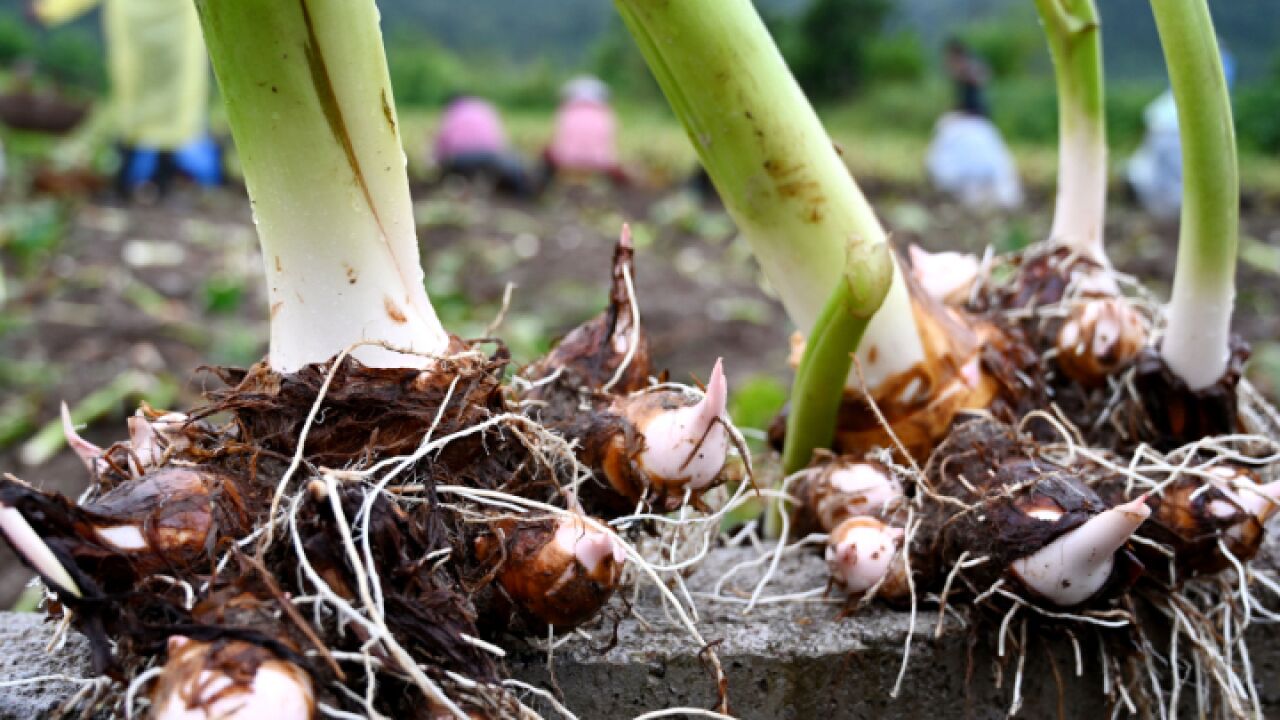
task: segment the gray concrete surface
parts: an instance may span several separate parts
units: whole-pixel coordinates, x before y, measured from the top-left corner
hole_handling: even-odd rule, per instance
[[[889,696],[900,666],[909,624],[908,614],[874,607],[841,621],[837,605],[793,602],[763,605],[744,618],[741,605],[700,602],[703,637],[715,644],[729,678],[732,708],[740,718],[786,720],[997,718],[1006,716],[1011,700],[1012,660],[1006,665],[1003,689],[997,688],[992,649],[979,642],[970,655],[970,635],[957,621],[949,621],[941,638],[934,640],[936,609],[921,610],[902,692],[896,700]],[[687,633],[669,623],[652,595],[642,595],[636,607],[649,624],[631,618],[618,625],[618,645],[605,653],[600,651],[613,626],[592,629],[593,640],[576,639],[557,649],[554,659],[555,678],[568,706],[583,720],[630,718],[647,711],[682,706],[706,708],[714,704],[714,685]],[[43,651],[52,630],[38,616],[3,613],[0,624],[0,718],[42,718],[78,688],[73,683],[53,682],[17,687],[3,685],[6,681],[52,674],[83,677],[88,670],[84,640],[73,636],[63,651],[50,656]],[[1019,718],[1054,718],[1097,718],[1110,717],[1108,702],[1101,693],[1097,642],[1083,640],[1085,676],[1075,677],[1071,645],[1062,638],[1043,631],[1030,639],[1022,692],[1025,701]],[[1252,637],[1252,658],[1267,716],[1280,718],[1280,633],[1273,627],[1257,626]],[[817,556],[788,557],[768,595],[818,588],[824,581],[824,568]],[[545,654],[515,643],[508,661],[515,676],[538,686],[550,684]],[[694,590],[706,590],[727,568],[751,555],[742,550],[717,550],[688,581]],[[748,573],[728,587],[747,590],[754,578]]]

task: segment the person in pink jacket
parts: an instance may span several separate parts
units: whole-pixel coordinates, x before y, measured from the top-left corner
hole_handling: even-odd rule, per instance
[[[525,195],[532,193],[531,183],[521,158],[510,149],[500,116],[491,103],[473,96],[458,96],[448,103],[442,115],[434,147],[436,160],[441,169],[442,176],[455,175],[468,178],[486,178],[495,182],[498,189]]]
[[[565,174],[605,174],[617,181],[626,181],[618,161],[616,144],[617,126],[613,111],[608,102],[609,91],[604,83],[593,77],[579,77],[566,84],[562,91],[562,103],[557,112],[553,136],[544,156],[550,175]]]

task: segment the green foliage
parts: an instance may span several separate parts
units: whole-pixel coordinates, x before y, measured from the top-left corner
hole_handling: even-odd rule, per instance
[[[1238,93],[1235,103],[1235,117],[1240,143],[1244,148],[1270,154],[1280,153],[1280,80],[1270,83],[1244,88]]]
[[[892,8],[889,0],[815,0],[797,20],[793,30],[794,35],[783,47],[789,52],[788,60],[797,79],[810,97],[818,101],[838,99],[850,95],[866,86],[871,78],[869,57],[873,40],[879,33]]]
[[[0,248],[13,257],[22,275],[28,275],[47,265],[48,258],[56,251],[67,231],[67,220],[64,208],[52,201],[39,201],[30,203],[9,205],[0,216]]]
[[[1105,110],[1109,145],[1113,154],[1127,154],[1140,144],[1145,133],[1144,112],[1147,106],[1163,89],[1160,84],[1131,82],[1122,84],[1113,83],[1107,86],[1106,105]]]
[[[427,38],[402,30],[395,30],[386,39],[388,70],[398,105],[441,105],[452,95],[464,91],[465,69],[459,59]]]
[[[1051,78],[1034,75],[997,82],[990,89],[993,119],[1009,141],[1050,145],[1057,141],[1057,102],[1056,91]],[[1145,130],[1143,115],[1146,106],[1160,91],[1159,86],[1145,83],[1110,84],[1107,89],[1106,112],[1108,143],[1114,153],[1126,153],[1139,144]]]
[[[788,391],[786,385],[774,377],[763,375],[750,376],[745,382],[738,383],[729,405],[730,415],[737,427],[763,431],[767,429],[786,402]]]
[[[1271,75],[1262,81],[1241,89],[1236,95],[1234,103],[1234,115],[1241,148],[1269,154],[1280,154],[1280,54],[1277,54]]]
[[[630,100],[658,103],[664,103],[659,88],[642,55],[620,21],[614,21],[590,51],[589,67],[593,73],[608,84],[616,95]]]
[[[246,279],[242,276],[226,273],[215,273],[207,278],[202,285],[200,293],[203,297],[206,312],[213,314],[233,314],[240,308],[244,301],[247,292]]]
[[[0,63],[7,66],[20,59],[31,56],[35,47],[30,26],[20,18],[10,13],[0,14]]]
[[[41,71],[61,84],[94,91],[104,91],[107,86],[105,63],[102,46],[93,33],[79,28],[60,29],[50,34],[37,52],[37,60]]]
[[[1042,143],[1056,143],[1058,125],[1056,88],[1051,77],[1022,77],[995,83],[989,90],[991,111],[995,122],[1009,140]]]
[[[868,76],[873,84],[908,84],[921,82],[928,70],[925,50],[918,34],[911,32],[900,32],[890,35],[885,35],[874,38],[867,47],[866,58]]]
[[[996,79],[1008,79],[1026,75],[1037,58],[1047,54],[1042,33],[1032,18],[1024,17],[1025,13],[1014,13],[1014,17],[986,20],[966,26],[956,34],[970,49],[985,61]]]
[[[413,31],[400,30],[391,32],[386,41],[389,73],[398,105],[436,107],[442,105],[452,96],[459,94],[477,94],[508,108],[554,108],[562,75],[546,61],[526,63],[518,67],[512,65],[510,60],[495,58],[476,60],[461,57],[426,37]]]

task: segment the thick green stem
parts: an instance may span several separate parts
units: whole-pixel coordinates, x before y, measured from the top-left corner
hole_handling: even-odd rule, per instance
[[[1099,17],[1094,0],[1036,0],[1054,64],[1059,104],[1059,159],[1058,186],[1052,240],[1102,263],[1106,263],[1103,239],[1107,178],[1107,148],[1104,109],[1105,97]]]
[[[1236,259],[1239,212],[1239,186],[1236,144],[1230,100],[1215,32],[1206,0],[1151,0],[1178,110],[1183,168],[1183,198],[1178,255],[1166,333],[1160,348],[1168,366],[1193,389],[1205,388],[1219,381],[1227,369]]]
[[[845,271],[846,258],[868,256],[857,248],[885,244],[887,235],[835,149],[811,105],[795,81],[750,0],[614,0],[674,110],[683,123],[712,181],[794,322],[804,331],[813,328]],[[868,324],[866,345],[878,348],[876,353],[859,354],[869,387],[875,389],[883,379],[916,365],[924,356],[906,288],[895,265],[884,266],[894,280],[881,312]],[[838,395],[839,384],[828,389]]]
[[[839,390],[850,373],[853,360],[852,349],[858,346],[868,327],[871,317],[881,305],[890,287],[892,257],[886,245],[867,246],[873,253],[863,258],[850,258],[848,275],[837,286],[810,334],[793,386],[783,459],[784,473],[789,475],[808,466],[815,449],[832,447],[838,413],[844,395]]]
[[[287,373],[309,363],[326,361],[351,344],[376,340],[420,353],[443,353],[449,341],[425,293],[405,163],[374,0],[196,0],[207,44],[217,76],[253,206],[267,271],[272,321],[270,364]],[[354,356],[369,365],[424,367],[427,359],[364,346]]]

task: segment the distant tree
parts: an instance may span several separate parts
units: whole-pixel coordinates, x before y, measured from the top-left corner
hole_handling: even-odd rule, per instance
[[[659,88],[639,50],[621,22],[615,19],[590,49],[588,65],[593,73],[608,84],[616,97],[636,101],[661,101]]]
[[[28,24],[14,14],[6,12],[0,15],[0,64],[7,66],[20,59],[30,56],[34,49],[35,44],[32,39],[31,30]]]
[[[870,47],[882,28],[892,9],[891,0],[814,0],[796,21],[790,40],[790,62],[797,79],[811,97],[818,100],[837,99],[851,94],[868,84]]]
[[[1020,12],[1011,11],[1000,17],[994,17],[967,24],[956,33],[975,53],[987,63],[995,77],[999,79],[1009,79],[1027,74],[1038,57],[1048,59],[1043,35],[1036,22],[1026,11]]]

